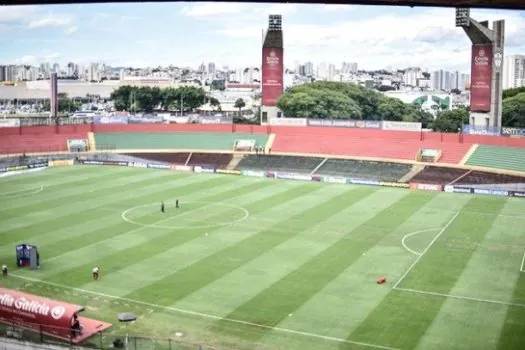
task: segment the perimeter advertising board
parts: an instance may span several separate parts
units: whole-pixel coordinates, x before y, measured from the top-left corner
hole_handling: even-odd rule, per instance
[[[470,104],[471,112],[490,112],[492,80],[493,49],[492,44],[472,45],[471,77]]]
[[[505,136],[521,137],[525,137],[525,129],[513,128],[504,127],[501,131],[501,134]]]
[[[283,75],[284,71],[283,66],[283,48],[262,48],[262,105],[267,106],[275,106],[279,97],[282,95],[284,90],[283,85]]]

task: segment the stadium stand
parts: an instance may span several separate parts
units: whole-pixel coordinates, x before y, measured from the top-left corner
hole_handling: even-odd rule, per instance
[[[192,153],[189,159],[189,162],[185,165],[192,166],[207,166],[214,167],[220,169],[226,169],[233,158],[233,154],[218,154],[196,153]]]
[[[430,184],[437,184],[444,185],[448,184],[466,174],[467,174],[468,170],[463,169],[447,168],[431,166],[427,166],[421,171],[409,180],[412,182]]]
[[[43,153],[67,151],[67,139],[87,139],[87,135],[84,133],[78,133],[76,134],[43,134],[11,135],[4,135],[0,137],[0,154],[32,153]]]
[[[239,163],[236,168],[239,170],[254,170],[277,171],[290,172],[311,173],[325,158],[311,157],[283,156],[269,155],[246,155]]]
[[[142,153],[121,153],[121,154],[139,159],[139,162],[149,161],[153,162],[157,162],[170,164],[185,165],[189,157],[190,153],[186,152],[182,153],[146,153],[140,152]]]
[[[449,143],[434,141],[422,142],[418,140],[389,139],[371,138],[345,137],[336,135],[328,137],[319,137],[311,135],[278,134],[272,147],[273,151],[278,152],[344,155],[352,156],[409,160],[415,160],[418,152],[421,148],[432,148],[442,150],[442,157],[438,162],[456,164],[460,162],[470,148],[472,144],[454,143]]]
[[[233,150],[233,145],[237,139],[255,140],[258,145],[265,145],[268,139],[268,134],[219,133],[198,133],[182,132],[180,133],[95,133],[95,139],[97,147],[111,146],[118,150],[132,150],[160,149],[183,150],[187,149],[198,150]]]
[[[525,176],[522,177],[518,176],[509,175],[484,172],[476,171],[472,171],[465,176],[458,180],[454,185],[466,185],[489,184],[510,184],[525,183]]]
[[[408,164],[404,164],[388,162],[376,162],[342,159],[328,159],[315,173],[316,175],[339,176],[343,176],[366,179],[372,179],[384,181],[397,181],[409,172],[412,166]]]
[[[525,148],[502,147],[482,145],[479,145],[472,155],[467,159],[466,165],[486,167],[517,171],[525,172]]]

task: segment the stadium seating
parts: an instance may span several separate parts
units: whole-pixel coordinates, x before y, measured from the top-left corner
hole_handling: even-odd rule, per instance
[[[467,185],[490,184],[525,184],[525,176],[522,177],[509,175],[492,173],[476,171],[473,171],[468,174],[457,181],[454,185]]]
[[[411,165],[387,162],[375,162],[341,159],[328,159],[320,168],[316,170],[315,175],[342,176],[367,179],[374,179],[384,181],[397,181],[409,172],[411,168]]]
[[[439,184],[444,185],[448,184],[462,176],[466,174],[469,170],[461,169],[447,168],[443,168],[432,166],[428,166],[414,176],[414,177],[409,180],[412,182],[430,184]]]
[[[422,148],[433,148],[442,150],[442,156],[439,162],[448,163],[459,163],[469,149],[471,145],[457,142],[453,143],[448,143],[436,141],[421,142],[420,140],[408,139],[396,139],[364,138],[340,136],[334,135],[335,136],[319,137],[312,135],[278,134],[272,148],[275,152],[281,152],[343,155],[363,157],[367,157],[408,160],[414,160],[418,151]]]
[[[0,154],[27,153],[42,153],[46,152],[51,153],[56,152],[67,151],[67,139],[86,139],[87,137],[85,133],[79,133],[77,134],[38,134],[16,135],[4,135],[0,137]]]
[[[323,161],[323,158],[309,157],[283,156],[265,155],[246,155],[239,163],[236,168],[240,170],[254,170],[277,171],[289,172],[310,173]]]
[[[144,160],[163,163],[182,165],[184,165],[188,159],[189,153],[184,153],[121,153],[121,154]]]
[[[268,139],[268,134],[219,133],[194,133],[185,132],[181,133],[96,133],[95,138],[97,149],[107,146],[111,146],[118,150],[152,150],[159,149],[182,150],[232,150],[235,140],[241,139],[254,140],[260,145],[265,145]]]
[[[208,166],[217,168],[221,169],[225,169],[231,161],[234,155],[230,154],[216,154],[196,153],[192,153],[192,154],[187,165],[190,166]]]
[[[468,165],[486,167],[517,171],[525,172],[525,148],[499,147],[495,146],[479,145],[475,152],[470,156],[466,163]]]

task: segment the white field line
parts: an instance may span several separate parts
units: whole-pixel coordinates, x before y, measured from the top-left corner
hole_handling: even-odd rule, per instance
[[[45,186],[41,185],[38,188],[28,189],[0,193],[0,196],[7,196],[21,194],[22,196],[27,195],[31,195],[39,193],[43,191],[44,187]]]
[[[97,292],[71,287],[65,285],[44,281],[28,277],[19,276],[11,274],[10,276],[20,279],[51,286],[80,293],[93,295],[109,299],[117,300],[158,309],[210,319],[244,325],[286,333],[308,337],[355,345],[377,349],[388,350],[401,350],[394,348],[368,343],[354,341],[307,332],[298,331],[290,329],[270,326],[236,319],[220,317],[220,316],[209,314],[183,309],[165,306],[122,297],[115,296],[103,293]]]
[[[520,272],[525,272],[525,251],[522,259],[520,268]]]
[[[504,214],[486,213],[482,212],[472,211],[461,210],[461,213],[466,214],[482,215],[491,216],[501,217],[506,218],[525,219],[525,215],[508,215]],[[437,208],[429,208],[429,210],[434,210],[446,212],[457,212],[454,210],[445,209]]]
[[[428,229],[424,230],[421,230],[410,233],[409,233],[404,236],[403,237],[401,242],[404,248],[411,253],[418,256],[422,254],[422,253],[417,252],[408,247],[405,242],[406,239],[414,235],[416,235],[422,233],[434,231],[438,231],[441,229]]]
[[[393,287],[393,289],[396,289],[399,284],[403,281],[410,272],[416,265],[424,255],[448,228],[454,221],[460,213],[461,212],[456,212],[456,213],[449,221],[439,232],[429,244],[414,261],[405,272],[398,280]]]
[[[80,248],[66,252],[66,253],[55,256],[42,262],[42,263],[46,263],[60,258],[71,254],[83,249],[93,247],[115,238],[119,235],[113,236],[103,240],[98,241],[92,244],[83,246]],[[172,216],[162,219],[154,223],[156,225],[174,218],[179,217],[190,212],[202,209],[203,207],[200,208],[196,208],[183,213],[176,216],[176,217]],[[134,229],[121,234],[129,234],[134,233],[147,228],[152,228],[152,226],[141,226]]]
[[[447,294],[434,292],[430,292],[412,289],[402,288],[396,288],[396,290],[400,291],[432,296],[436,296],[455,299],[461,300],[465,300],[470,301],[483,303],[496,304],[508,306],[522,307],[525,308],[525,304],[519,303],[515,303],[502,301],[478,298],[472,297],[462,296]]]

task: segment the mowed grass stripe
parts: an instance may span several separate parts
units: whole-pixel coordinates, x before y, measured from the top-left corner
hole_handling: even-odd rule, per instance
[[[162,305],[169,305],[200,289],[277,246],[297,235],[297,231],[306,230],[317,223],[319,217],[330,217],[352,204],[373,193],[373,189],[361,188],[345,192],[301,213],[292,219],[302,219],[301,223],[288,224],[286,220],[274,225],[279,231],[275,232],[270,229],[259,232],[238,243],[216,253],[184,269],[178,271],[158,282],[133,292],[125,297],[132,299],[144,300]],[[289,233],[281,232],[288,227],[294,231]],[[178,288],[173,288],[174,284]]]
[[[400,284],[399,288],[410,288],[432,292],[449,293],[454,286],[473,253],[475,244],[481,242],[494,221],[495,216],[485,215],[474,216],[469,212],[489,212],[498,213],[503,207],[506,201],[501,199],[493,200],[488,197],[473,197],[463,208],[467,213],[459,214],[456,218]],[[409,349],[416,347],[442,308],[445,298],[393,290],[347,338],[364,342],[374,342],[398,348]],[[404,328],[398,325],[404,323]],[[342,344],[341,348],[348,348]],[[462,249],[458,249],[461,243]]]
[[[58,199],[53,199],[49,202],[39,203],[34,206],[28,205],[33,209],[23,208],[14,209],[8,219],[4,221],[4,228],[0,229],[0,233],[9,230],[26,227],[23,219],[31,218],[31,222],[34,224],[49,220],[50,217],[56,220],[60,220],[63,216],[74,214],[76,207],[72,205],[81,202],[84,208],[97,208],[101,206],[101,202],[105,203],[110,202],[114,203],[122,199],[121,193],[133,189],[141,188],[141,184],[156,186],[160,183],[166,183],[171,181],[188,179],[186,180],[193,181],[192,177],[186,176],[170,176],[170,173],[156,173],[152,172],[140,174],[123,173],[118,176],[114,174],[105,181],[99,181],[93,185],[93,190],[85,189],[81,187],[81,191],[78,191],[76,186],[71,186],[66,190],[73,192],[71,196],[57,194]],[[49,214],[51,208],[53,211],[52,216],[43,214]],[[119,189],[120,192],[115,193],[114,189]]]
[[[348,233],[350,237],[357,239],[361,237],[368,239],[359,245],[353,240],[344,237],[273,285],[247,302],[225,317],[226,321],[219,321],[216,325],[216,332],[232,331],[232,324],[226,319],[238,319],[257,324],[274,327],[318,293],[330,282],[345,270],[365,252],[379,242],[383,237],[412,216],[414,212],[431,200],[434,196],[429,194],[411,193],[385,209],[363,224]],[[233,330],[241,337],[247,336],[253,339],[258,339],[270,330],[267,328],[261,328],[254,332],[253,327],[246,327],[251,330],[246,332],[245,326],[236,325]],[[377,225],[385,225],[383,230]]]
[[[221,228],[207,229],[208,235],[204,235],[204,230],[196,230],[196,238],[182,245],[167,245],[164,251],[148,257],[138,263],[132,263],[127,267],[109,275],[102,280],[96,282],[91,282],[81,287],[84,289],[97,290],[114,295],[121,296],[154,283],[172,274],[177,270],[183,269],[231,245],[235,244],[253,234],[251,231],[241,232],[229,225]],[[271,190],[279,189],[278,193],[265,189],[267,193],[259,193],[255,192],[248,196],[243,201],[241,196],[236,202],[252,212],[250,217],[258,214],[274,212],[287,209],[285,216],[290,216],[299,211],[295,205],[299,202],[317,202],[318,187],[304,184],[297,186],[297,182],[291,189],[281,183]],[[122,282],[117,285],[113,284],[116,279]],[[140,279],[130,277],[132,276],[141,276]],[[265,206],[260,205],[265,202]]]
[[[30,198],[20,198],[10,201],[5,208],[0,211],[3,217],[8,218],[21,213],[20,209],[23,208],[25,213],[32,213],[50,207],[58,207],[66,203],[70,203],[75,201],[77,196],[81,196],[85,195],[93,197],[107,192],[107,184],[119,181],[117,185],[127,185],[136,181],[140,181],[141,177],[161,177],[167,174],[161,172],[137,173],[122,170],[122,168],[101,172],[95,173],[88,179],[78,179],[69,183],[62,180],[53,185],[40,183],[36,183],[34,187],[44,186],[42,191],[37,195]],[[176,173],[173,177],[188,177],[188,174],[183,175]]]
[[[4,234],[0,236],[2,240],[1,245],[31,238],[42,233],[42,227],[45,226],[47,231],[57,230],[73,223],[89,221],[91,219],[102,219],[100,214],[100,209],[109,205],[127,207],[133,203],[141,203],[140,201],[148,200],[160,202],[160,200],[190,192],[197,192],[203,189],[222,185],[233,182],[234,180],[224,177],[209,178],[203,181],[203,178],[199,177],[178,179],[179,182],[175,179],[167,177],[162,181],[151,181],[146,179],[144,185],[137,183],[127,189],[131,192],[105,191],[105,196],[101,196],[88,200],[79,198],[75,205],[71,203],[67,206],[55,208],[49,208],[50,214],[41,218],[28,218],[22,221],[25,223],[18,224],[16,229],[8,229],[9,235]],[[131,224],[126,223],[128,227]]]
[[[7,185],[11,186],[15,186],[20,185],[25,186],[34,182],[34,180],[43,181],[55,180],[60,177],[69,177],[70,174],[74,174],[78,172],[80,168],[86,169],[81,172],[89,175],[92,171],[97,173],[97,170],[93,167],[69,166],[71,167],[52,168],[48,168],[44,170],[37,172],[21,174],[16,176],[11,176],[0,178],[0,188]]]
[[[112,254],[120,253],[124,257],[118,260],[118,266],[123,267],[122,262],[127,253],[140,253],[140,249],[144,248],[141,244],[151,244],[159,239],[159,244],[167,243],[162,241],[163,237],[170,236],[170,234],[177,230],[158,229],[135,225],[123,222],[128,229],[116,233],[112,230],[105,229],[102,237],[95,233],[88,237],[92,240],[92,244],[80,244],[80,246],[76,251],[71,249],[53,259],[44,260],[45,265],[51,265],[52,269],[46,270],[41,270],[41,274],[48,278],[55,276],[58,278],[69,270],[76,270],[80,267],[93,262],[97,265],[101,264],[103,259],[112,260],[116,260]],[[235,193],[239,193],[239,195],[253,191],[254,187],[268,186],[268,184],[253,183],[249,183],[248,186],[222,191],[224,198],[228,198],[235,197]],[[70,260],[71,256],[75,254],[81,256],[74,263],[65,264],[65,261]],[[177,217],[166,214],[159,222],[166,222]],[[83,237],[77,237],[76,240],[81,240]],[[181,239],[187,235],[180,235]],[[145,250],[142,254],[147,254]],[[204,203],[201,207],[205,207]],[[134,248],[133,251],[128,250]]]
[[[499,340],[497,346],[497,350],[520,350],[524,349],[525,339],[525,315],[524,308],[516,307],[509,307],[505,316],[505,320],[499,336]],[[513,302],[525,304],[525,272],[521,272],[513,290]],[[519,265],[521,265],[521,260],[517,267],[519,272]]]

